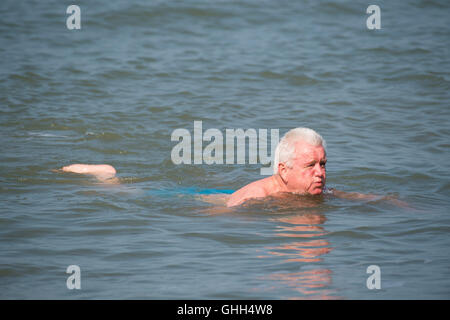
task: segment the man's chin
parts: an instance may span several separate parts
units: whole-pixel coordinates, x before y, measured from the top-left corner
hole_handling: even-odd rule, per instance
[[[315,189],[311,191],[295,192],[297,191],[290,192],[297,195],[305,196],[312,195],[319,195],[323,194],[323,189],[321,188],[317,189]]]
[[[319,188],[314,188],[313,190],[309,192],[312,195],[319,195],[323,193],[323,191],[324,187],[317,187]]]

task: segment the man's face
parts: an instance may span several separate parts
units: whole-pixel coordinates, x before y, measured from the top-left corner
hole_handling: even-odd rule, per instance
[[[291,161],[292,168],[285,167],[285,179],[286,185],[290,192],[295,192],[295,193],[316,195],[321,194],[325,186],[326,178],[326,172],[325,165],[327,160],[325,151],[322,146],[314,146],[302,141],[295,144],[295,153],[294,157]]]

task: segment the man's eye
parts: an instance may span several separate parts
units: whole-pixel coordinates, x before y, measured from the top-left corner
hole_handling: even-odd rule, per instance
[[[321,166],[324,167],[326,166],[326,163],[321,163]]]

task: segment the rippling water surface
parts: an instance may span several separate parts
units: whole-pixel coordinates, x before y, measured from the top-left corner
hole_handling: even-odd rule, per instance
[[[355,1],[77,1],[81,9],[81,30],[66,29],[66,7],[73,3],[57,1],[3,1],[0,5],[0,136],[1,145],[0,188],[0,297],[7,299],[99,298],[106,299],[246,299],[450,299],[449,102],[449,5],[447,1],[380,1],[382,30],[367,30],[367,2]],[[386,200],[353,201],[334,198],[270,200],[230,210],[187,193],[159,193],[150,191],[183,188],[236,189],[260,177],[260,165],[173,165],[170,155],[173,145],[170,134],[179,127],[193,132],[194,121],[202,121],[203,129],[250,128],[280,129],[280,135],[297,126],[309,126],[323,135],[328,144],[328,185],[341,190],[376,194],[407,202],[406,209]],[[120,184],[103,184],[87,177],[50,171],[70,163],[109,163],[117,169]],[[70,264],[81,267],[81,290],[68,290],[66,269]],[[369,290],[366,285],[369,265],[379,265],[381,272],[381,290]]]

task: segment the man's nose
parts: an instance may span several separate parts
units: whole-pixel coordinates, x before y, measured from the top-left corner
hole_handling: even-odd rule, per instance
[[[317,176],[324,177],[326,172],[326,171],[325,167],[322,167],[322,165],[318,164],[315,167],[315,174],[314,172],[315,176]]]

